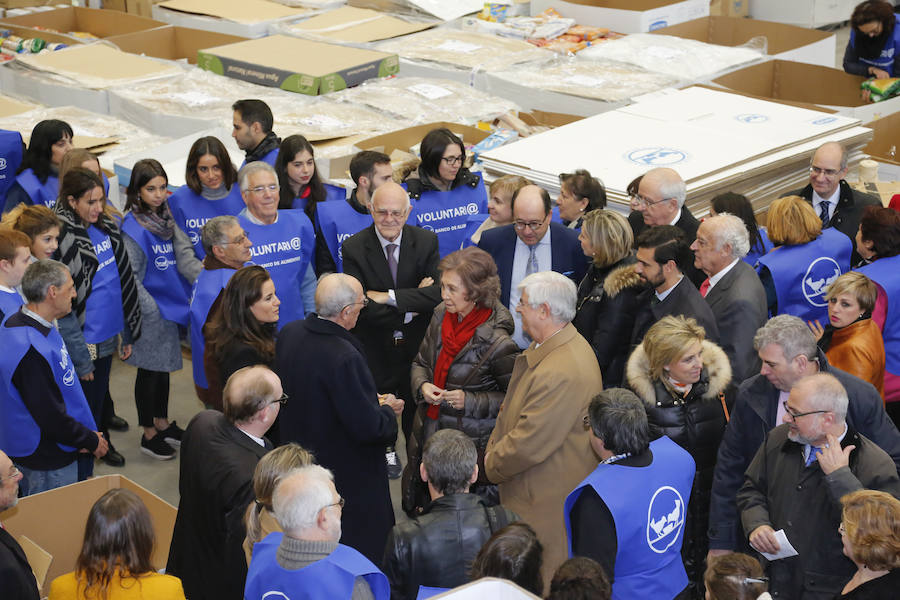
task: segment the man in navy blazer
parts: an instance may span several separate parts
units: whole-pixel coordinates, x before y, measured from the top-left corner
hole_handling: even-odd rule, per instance
[[[551,200],[547,191],[535,185],[527,185],[514,193],[511,201],[514,223],[483,232],[478,246],[492,256],[497,266],[501,284],[501,300],[514,316],[516,327],[513,338],[522,349],[530,344],[521,327],[521,318],[515,310],[520,298],[518,284],[526,276],[534,272],[551,270],[566,275],[578,283],[586,273],[588,264],[575,231],[557,223],[551,223]]]

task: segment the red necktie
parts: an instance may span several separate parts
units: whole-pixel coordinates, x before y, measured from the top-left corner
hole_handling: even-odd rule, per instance
[[[702,283],[699,289],[700,293],[704,298],[706,296],[710,287],[710,279],[706,278]]]

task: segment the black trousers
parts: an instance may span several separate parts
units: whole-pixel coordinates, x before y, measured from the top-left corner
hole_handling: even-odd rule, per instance
[[[170,381],[170,373],[154,371],[138,368],[135,383],[134,394],[140,427],[154,427],[154,418],[168,418],[168,408]]]
[[[113,356],[109,355],[105,357],[94,360],[93,381],[80,380],[80,382],[96,424],[109,441],[109,435],[106,426],[106,400],[109,394],[109,383],[111,367]],[[78,454],[78,480],[82,481],[93,475],[94,459],[93,454]]]

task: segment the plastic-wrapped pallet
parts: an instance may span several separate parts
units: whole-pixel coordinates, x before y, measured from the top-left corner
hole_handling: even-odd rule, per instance
[[[332,94],[328,97],[341,102],[363,104],[394,115],[401,115],[417,124],[439,121],[473,124],[478,121],[490,121],[510,111],[518,111],[519,107],[512,101],[489,94],[450,80],[409,77],[375,80]]]
[[[651,72],[635,65],[610,61],[591,61],[575,57],[560,57],[538,66],[531,64],[513,67],[507,70],[491,73],[498,78],[530,88],[546,90],[610,102],[618,102],[627,100],[636,96],[679,84],[679,79],[660,73]]]
[[[337,138],[360,134],[375,135],[408,127],[413,124],[410,120],[399,117],[388,116],[363,105],[337,102],[324,98],[319,98],[310,103],[297,105],[289,109],[273,112],[275,119],[275,131],[282,138],[292,134],[301,134],[311,141]]]
[[[730,47],[712,44],[671,36],[648,34],[632,34],[619,39],[613,40],[592,46],[579,53],[579,57],[590,60],[609,60],[636,65],[647,70],[686,80],[698,80],[737,66],[762,59],[765,55],[766,43],[764,38],[754,38],[744,46]]]

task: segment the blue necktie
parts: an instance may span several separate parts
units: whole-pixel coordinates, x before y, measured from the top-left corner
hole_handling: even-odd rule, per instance
[[[822,222],[822,227],[827,228],[830,220],[829,215],[829,203],[825,201],[820,201],[820,211],[819,215]]]
[[[526,276],[530,275],[534,273],[539,272],[539,267],[536,252],[538,244],[534,244],[536,245],[529,246],[529,255],[527,264],[526,269]]]
[[[813,462],[817,461],[817,456],[816,452],[821,448],[814,446],[810,445],[810,451],[808,456],[806,460],[805,466],[810,466]]]

